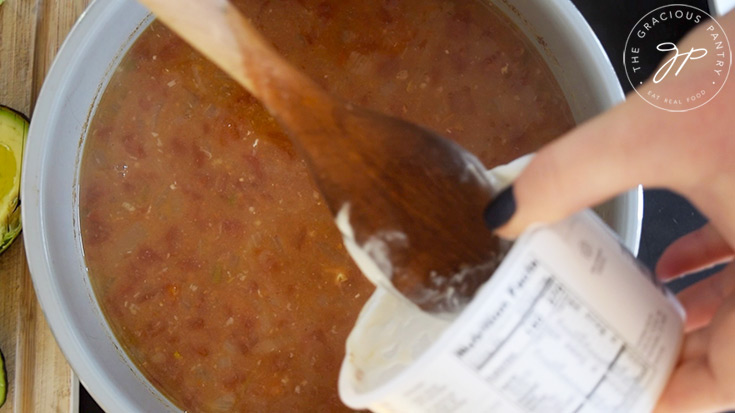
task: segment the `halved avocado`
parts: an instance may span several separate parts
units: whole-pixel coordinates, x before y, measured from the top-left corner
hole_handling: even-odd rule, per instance
[[[23,115],[10,108],[0,105],[0,254],[7,248],[21,231],[20,202],[19,196],[22,158],[28,131],[29,123],[28,119]]]
[[[4,356],[0,350],[0,407],[2,407],[6,400],[7,394],[7,377],[5,367],[5,363]]]

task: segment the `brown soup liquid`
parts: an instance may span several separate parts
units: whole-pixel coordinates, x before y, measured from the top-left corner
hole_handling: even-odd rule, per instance
[[[337,395],[337,378],[347,336],[362,305],[373,289],[348,256],[329,212],[284,132],[251,96],[156,21],[137,40],[114,73],[90,125],[81,168],[80,211],[82,235],[90,279],[109,324],[132,361],[162,393],[188,412],[255,412],[348,411]],[[280,1],[246,0],[235,2],[288,59],[334,94],[358,104],[421,124],[461,143],[491,168],[534,150],[572,127],[572,115],[557,84],[535,48],[502,14],[480,2],[439,0],[405,1],[388,0]]]

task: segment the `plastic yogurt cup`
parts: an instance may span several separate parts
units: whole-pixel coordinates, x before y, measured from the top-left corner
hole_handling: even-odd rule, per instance
[[[591,211],[585,210],[559,223],[531,228],[517,240],[491,279],[480,289],[471,303],[453,320],[442,320],[419,311],[408,301],[379,288],[365,305],[347,342],[347,349],[339,377],[339,392],[344,403],[353,408],[385,413],[430,412],[560,412],[580,413],[603,412],[651,412],[675,364],[682,341],[684,312],[677,301],[620,243],[614,233]]]

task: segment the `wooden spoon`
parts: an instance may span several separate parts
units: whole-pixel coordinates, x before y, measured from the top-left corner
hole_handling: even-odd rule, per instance
[[[482,211],[491,199],[491,189],[483,173],[484,167],[475,157],[454,143],[411,123],[356,107],[332,96],[281,57],[250,23],[227,0],[140,0],[165,24],[213,62],[259,99],[288,132],[294,144],[303,153],[314,179],[334,215],[349,204],[349,219],[356,243],[361,246],[369,245],[368,253],[378,262],[396,289],[423,309],[432,312],[453,312],[460,308],[472,297],[479,286],[491,276],[500,258],[500,242],[483,224]]]

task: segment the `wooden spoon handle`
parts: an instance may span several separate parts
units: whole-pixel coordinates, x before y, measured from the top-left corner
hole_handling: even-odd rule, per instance
[[[314,82],[287,62],[243,15],[227,0],[138,0],[148,8],[166,25],[260,100],[272,114],[282,117],[294,112],[303,112],[303,100],[330,102],[331,98]],[[285,119],[281,119],[287,124],[295,123]],[[294,96],[294,91],[298,91],[299,96]]]

